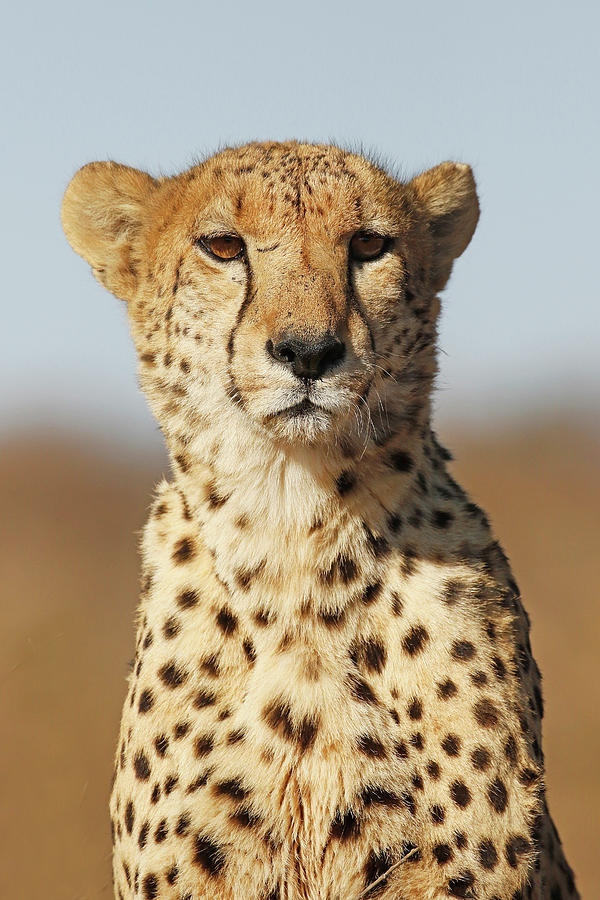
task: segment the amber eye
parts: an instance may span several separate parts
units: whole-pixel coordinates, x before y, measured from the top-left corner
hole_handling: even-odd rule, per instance
[[[244,244],[242,240],[239,236],[232,234],[224,234],[215,236],[202,238],[200,242],[212,255],[220,259],[229,261],[238,258],[243,254],[244,248]]]
[[[350,242],[350,252],[353,259],[360,261],[367,261],[376,259],[383,254],[388,247],[389,243],[388,239],[379,235],[368,232],[358,232],[352,238]]]

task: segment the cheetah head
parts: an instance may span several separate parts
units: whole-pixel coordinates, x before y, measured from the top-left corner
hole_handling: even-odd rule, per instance
[[[66,192],[62,211],[63,227],[73,248],[89,262],[97,279],[126,303],[140,362],[140,380],[165,434],[188,434],[218,420],[222,429],[240,432],[240,423],[280,443],[322,444],[372,428],[373,433],[425,415],[435,370],[437,294],[447,282],[454,261],[467,247],[478,220],[478,201],[469,166],[446,162],[404,184],[364,158],[334,147],[293,143],[260,143],[223,151],[179,176],[157,178],[112,162],[88,164],[75,175]]]

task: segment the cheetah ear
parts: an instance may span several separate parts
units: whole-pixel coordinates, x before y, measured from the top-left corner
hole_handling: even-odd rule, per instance
[[[61,214],[63,229],[72,248],[90,264],[96,278],[117,297],[126,300],[132,297],[137,287],[139,255],[142,230],[148,215],[147,203],[158,182],[141,171],[111,162],[95,162],[82,167],[69,183],[63,199]]]
[[[470,166],[458,163],[445,162],[414,178],[409,185],[418,204],[424,211],[433,240],[434,256],[433,273],[433,286],[436,291],[442,290],[449,278],[454,260],[462,254],[467,247],[474,233],[479,216],[479,206],[474,178]]]

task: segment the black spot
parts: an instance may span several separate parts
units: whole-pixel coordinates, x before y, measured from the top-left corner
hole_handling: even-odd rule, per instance
[[[188,562],[195,555],[195,546],[191,537],[185,537],[176,542],[172,555],[172,558],[174,562],[179,564]]]
[[[539,775],[537,771],[532,768],[527,767],[521,770],[518,775],[518,778],[521,784],[527,787],[537,784],[539,779]]]
[[[404,606],[403,602],[399,596],[396,592],[392,592],[391,597],[392,607],[392,611],[395,616],[401,616],[403,611]]]
[[[161,796],[161,790],[159,784],[155,782],[151,795],[151,803],[156,804],[159,800]]]
[[[434,511],[432,515],[432,522],[434,526],[443,529],[447,528],[454,519],[454,514],[450,511],[438,509]]]
[[[416,565],[415,560],[417,555],[416,550],[412,547],[408,546],[403,549],[403,555],[400,560],[400,569],[403,576],[407,578],[415,574],[416,570]]]
[[[229,498],[229,495],[223,495],[219,493],[216,483],[213,481],[206,486],[206,498],[209,509],[213,510],[221,507],[226,503]]]
[[[214,705],[217,699],[216,695],[213,691],[203,688],[198,690],[194,698],[194,702],[193,704],[196,709],[202,709]]]
[[[189,609],[197,605],[199,598],[198,591],[191,589],[186,589],[179,594],[177,598],[177,604],[183,609]]]
[[[382,587],[382,583],[379,581],[370,584],[366,586],[362,594],[361,598],[363,603],[367,605],[373,602],[378,597],[381,592]]]
[[[411,745],[416,749],[420,751],[424,750],[424,740],[422,735],[419,731],[411,735],[410,740]]]
[[[179,777],[173,774],[168,776],[165,780],[164,785],[164,791],[167,796],[170,795],[178,783]]]
[[[140,713],[145,713],[149,711],[152,707],[154,702],[154,698],[153,694],[151,690],[147,688],[141,694],[139,698],[138,708]]]
[[[403,522],[402,517],[398,514],[393,514],[388,517],[387,521],[387,525],[389,529],[392,533],[397,534],[401,530]]]
[[[144,877],[143,884],[143,890],[144,900],[155,900],[158,894],[158,881],[156,875],[150,873]]]
[[[396,755],[400,758],[405,759],[408,757],[408,749],[405,742],[401,740],[397,742],[394,746],[394,751]]]
[[[393,468],[401,472],[407,472],[411,471],[414,465],[413,458],[408,452],[401,450],[396,450],[390,454],[390,462]]]
[[[371,850],[364,870],[365,876],[365,887],[368,891],[361,896],[368,897],[373,897],[384,889],[387,883],[387,878],[382,877],[391,867],[393,863],[392,857],[384,850],[376,852]],[[380,879],[382,879],[377,885],[369,890],[370,886]]]
[[[489,839],[485,839],[479,844],[478,849],[479,859],[483,868],[487,870],[493,870],[497,864],[498,860],[498,855],[494,843]]]
[[[229,635],[234,633],[238,625],[238,621],[235,615],[227,608],[223,607],[216,616],[216,620],[217,624],[224,634]]]
[[[400,804],[400,798],[394,793],[378,785],[368,785],[361,791],[361,798],[365,807],[376,804],[393,808],[397,808]]]
[[[335,627],[341,624],[345,616],[345,609],[337,608],[332,610],[320,610],[318,615],[323,624],[329,627]]]
[[[195,741],[194,748],[195,755],[199,758],[201,758],[207,755],[212,751],[214,744],[214,736],[211,734],[200,735]]]
[[[157,753],[160,757],[164,757],[168,749],[169,745],[169,738],[163,734],[156,737],[154,743],[155,749]]]
[[[461,745],[461,739],[455,734],[447,734],[441,743],[442,748],[448,756],[455,757],[460,753]]]
[[[471,794],[467,786],[462,781],[458,780],[451,785],[450,793],[453,800],[459,808],[466,808],[471,801]]]
[[[515,739],[513,735],[509,735],[505,743],[504,749],[505,755],[508,760],[512,766],[515,766],[517,761],[517,747]]]
[[[355,474],[349,471],[345,471],[336,479],[336,486],[339,493],[342,496],[351,491],[356,486],[356,478]]]
[[[166,819],[163,818],[159,823],[156,828],[154,834],[154,839],[156,843],[162,843],[166,838],[168,834],[168,828]]]
[[[220,782],[215,785],[215,792],[221,795],[230,797],[232,799],[240,801],[246,798],[250,794],[249,790],[242,785],[241,779],[239,776],[238,778],[230,779]]]
[[[441,774],[441,770],[439,764],[431,759],[427,765],[426,770],[429,776],[433,780],[438,780]]]
[[[183,668],[179,667],[175,661],[171,660],[159,669],[158,674],[161,680],[166,687],[173,689],[180,687],[187,680],[187,673]]]
[[[225,859],[223,851],[220,846],[205,835],[199,834],[195,836],[194,845],[194,855],[193,859],[194,863],[200,866],[210,875],[215,877],[223,870]]]
[[[256,659],[256,652],[253,644],[250,639],[245,639],[242,644],[244,652],[248,661],[250,665],[253,665]]]
[[[433,824],[443,824],[445,820],[445,812],[444,808],[436,804],[430,808],[430,814]]]
[[[505,852],[505,856],[508,863],[512,868],[516,868],[519,862],[519,857],[529,852],[531,846],[528,840],[524,837],[520,835],[514,835],[506,842]]]
[[[280,700],[275,700],[265,706],[262,713],[264,720],[272,729],[291,742],[297,742],[304,751],[313,744],[319,725],[318,717],[308,715],[304,717],[297,723],[292,719],[290,706],[287,702]]]
[[[191,822],[191,816],[187,813],[182,813],[179,817],[175,827],[175,834],[180,837],[185,836],[188,832]]]
[[[188,786],[186,790],[186,794],[191,794],[198,790],[202,787],[206,785],[209,775],[209,770],[200,775],[195,778]]]
[[[456,695],[458,689],[453,681],[447,678],[444,682],[438,684],[437,690],[438,698],[446,700]]]
[[[506,667],[503,661],[499,656],[495,655],[492,659],[492,666],[498,680],[504,680],[506,676]]]
[[[253,617],[256,624],[262,627],[266,627],[276,621],[277,617],[275,613],[267,609],[260,609],[256,612],[255,612]]]
[[[350,809],[343,813],[337,811],[330,828],[330,832],[331,836],[340,840],[344,841],[358,836],[360,832],[360,822],[355,813]]]
[[[488,791],[488,798],[491,805],[496,812],[503,813],[506,809],[508,800],[506,787],[502,781],[497,777],[494,781],[489,784]]]
[[[368,756],[375,758],[384,758],[386,755],[386,751],[384,745],[376,738],[371,735],[363,734],[358,738],[357,743],[359,750]]]
[[[429,635],[426,629],[422,625],[412,626],[403,639],[402,645],[405,652],[411,656],[413,656],[422,651],[429,638]]]
[[[131,835],[135,818],[135,813],[133,801],[129,800],[126,806],[124,820],[126,829],[128,834]]]
[[[380,558],[386,555],[389,550],[389,542],[382,536],[376,536],[366,527],[368,541],[373,554],[375,558]]]
[[[212,677],[217,677],[219,674],[219,658],[217,654],[213,654],[201,660],[200,667],[204,672]]]
[[[461,873],[458,877],[450,879],[448,883],[448,892],[450,896],[462,898],[474,898],[475,895],[472,889],[475,880],[473,874],[468,870]]]
[[[401,849],[401,859],[411,863],[418,862],[422,859],[422,855],[420,849],[414,844],[408,841],[403,841]]]
[[[453,859],[454,855],[453,851],[448,844],[442,843],[433,847],[433,855],[439,865],[443,865],[449,862]]]
[[[363,648],[364,652],[363,657],[365,665],[368,670],[380,673],[385,665],[386,657],[386,650],[380,640],[371,639],[364,642]]]
[[[252,828],[261,822],[262,820],[260,816],[247,806],[243,806],[236,810],[230,817],[235,822],[239,825],[245,828]]]
[[[487,684],[488,679],[486,674],[483,670],[479,670],[474,672],[471,672],[469,677],[474,684],[479,687],[482,687]]]
[[[134,767],[135,773],[138,779],[144,781],[148,780],[151,771],[149,762],[147,757],[143,751],[138,751],[134,758]]]
[[[354,675],[350,675],[348,678],[348,682],[351,692],[355,699],[366,703],[375,704],[378,702],[373,691],[367,682],[363,679]]]
[[[403,804],[408,810],[414,816],[416,812],[416,806],[414,796],[408,791],[403,791],[400,796]]]
[[[472,752],[471,757],[472,765],[476,770],[483,771],[487,770],[491,762],[491,756],[488,750],[483,747],[478,747]]]
[[[328,585],[332,584],[337,575],[343,583],[347,584],[353,580],[356,576],[358,571],[355,561],[351,558],[344,554],[339,554],[334,561],[329,570],[321,572],[320,578],[322,582]]]
[[[481,727],[491,728],[498,724],[499,716],[498,710],[490,700],[485,697],[474,706],[474,713],[476,720]]]
[[[164,637],[168,640],[172,639],[178,634],[181,629],[181,624],[178,619],[173,616],[166,620],[163,626],[163,631]]]
[[[454,659],[464,661],[472,659],[476,652],[474,645],[470,641],[464,640],[455,641],[451,649],[451,654]]]
[[[462,581],[453,579],[446,582],[442,596],[442,601],[449,605],[454,605],[465,593],[467,589]]]
[[[262,571],[264,567],[264,561],[263,561],[253,568],[241,568],[236,571],[235,576],[236,583],[240,589],[247,590],[250,586],[252,582]]]
[[[410,703],[408,707],[408,714],[411,719],[416,721],[421,719],[423,714],[423,709],[422,702],[417,698],[413,698]]]
[[[227,736],[227,742],[230,746],[240,742],[244,740],[246,732],[243,728],[238,728],[229,732]]]

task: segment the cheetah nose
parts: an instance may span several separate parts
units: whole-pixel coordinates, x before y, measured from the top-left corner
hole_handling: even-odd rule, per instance
[[[288,367],[298,377],[306,380],[320,379],[334,368],[341,361],[345,354],[345,343],[338,337],[329,331],[317,338],[303,339],[291,334],[285,334],[275,345],[271,340],[267,341],[266,348],[269,355],[274,359]]]

